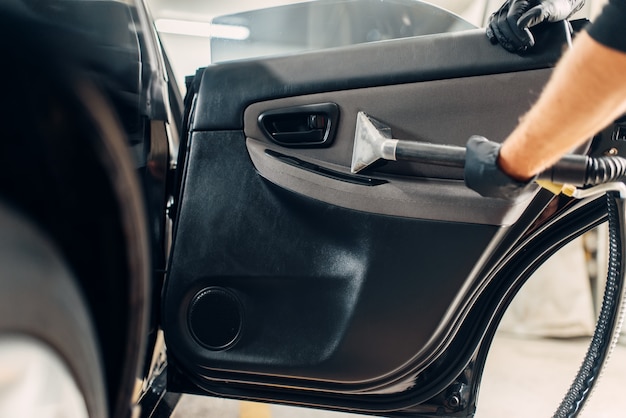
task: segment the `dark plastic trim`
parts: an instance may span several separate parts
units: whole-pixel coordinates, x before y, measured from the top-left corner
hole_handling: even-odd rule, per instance
[[[265,154],[291,166],[333,179],[353,184],[368,186],[376,186],[388,183],[388,181],[383,179],[377,179],[366,176],[360,176],[343,173],[333,170],[311,163],[302,160],[295,157],[289,156],[272,150],[266,149]]]
[[[265,111],[258,116],[258,124],[265,135],[273,142],[286,147],[330,147],[335,137],[339,115],[339,106],[334,103],[319,103]],[[320,120],[323,126],[310,126],[320,122],[319,116],[325,118]],[[288,126],[295,125],[286,129],[277,125],[281,123]],[[316,122],[310,119],[317,116]]]

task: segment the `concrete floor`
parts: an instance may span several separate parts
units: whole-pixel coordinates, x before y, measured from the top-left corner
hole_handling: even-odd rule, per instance
[[[558,406],[578,370],[588,346],[589,339],[525,339],[500,333],[490,353],[482,386],[477,418],[511,417],[551,417]],[[626,407],[621,400],[626,377],[626,346],[618,345],[608,362],[607,366],[581,416],[598,418],[626,416]]]
[[[588,339],[531,339],[500,333],[494,342],[488,359],[476,418],[508,418],[551,417],[569,386],[577,371],[588,344]],[[184,396],[173,414],[175,418],[219,417],[226,418],[354,418],[360,415],[329,412],[273,405],[269,406],[221,399],[192,396]],[[626,407],[623,396],[626,378],[626,346],[618,344],[590,400],[581,416],[597,418],[626,416]]]

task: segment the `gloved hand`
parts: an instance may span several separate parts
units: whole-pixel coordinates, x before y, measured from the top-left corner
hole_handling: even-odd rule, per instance
[[[545,21],[550,22],[556,22],[568,18],[583,7],[585,0],[506,0],[499,10],[491,15],[487,29],[487,35],[493,44],[499,43],[507,50],[511,52],[522,52],[535,45],[534,38],[529,28]]]
[[[466,156],[464,172],[465,185],[485,197],[493,197],[512,200],[528,191],[531,187],[533,180],[526,182],[520,182],[510,177],[499,168],[497,161],[501,145],[498,143],[492,142],[481,136],[473,136],[469,138],[466,147]]]

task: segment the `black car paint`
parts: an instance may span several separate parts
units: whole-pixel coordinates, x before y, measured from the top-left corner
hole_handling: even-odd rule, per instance
[[[378,386],[357,382],[393,367],[386,363],[407,356],[401,346],[390,348],[385,342],[370,348],[372,370],[361,369],[357,361],[348,367],[348,374],[333,375],[337,371],[331,368],[316,367],[327,359],[317,356],[329,350],[319,345],[295,357],[289,350],[270,353],[269,369],[262,362],[250,365],[249,371],[210,371],[207,359],[229,364],[228,351],[207,353],[193,346],[189,337],[177,333],[186,331],[184,302],[205,286],[235,287],[239,281],[258,299],[251,304],[282,302],[294,295],[289,293],[289,286],[295,285],[298,293],[322,298],[335,294],[335,304],[311,317],[310,328],[296,338],[304,350],[311,332],[323,325],[320,342],[331,341],[342,325],[334,323],[335,314],[350,308],[352,271],[341,281],[341,266],[311,256],[334,241],[336,255],[347,249],[366,254],[368,251],[386,251],[384,243],[400,237],[401,242],[411,243],[411,236],[427,230],[429,235],[458,236],[470,240],[482,235],[484,245],[501,230],[496,225],[480,228],[484,233],[476,234],[477,226],[414,221],[386,216],[368,216],[350,209],[338,208],[275,187],[258,176],[246,156],[243,113],[248,104],[290,96],[550,67],[558,57],[561,40],[558,33],[547,33],[545,48],[527,56],[511,56],[504,53],[473,55],[479,32],[432,39],[432,52],[440,57],[448,54],[450,44],[459,55],[442,67],[441,57],[425,61],[418,71],[400,58],[415,44],[411,40],[388,43],[386,52],[397,59],[384,61],[381,67],[367,66],[367,51],[377,48],[366,45],[298,57],[222,65],[200,72],[194,83],[200,87],[192,109],[193,88],[185,109],[188,121],[181,116],[180,98],[174,84],[166,82],[167,65],[145,7],[122,7],[139,30],[120,51],[98,38],[102,33],[81,33],[81,24],[88,29],[94,10],[69,15],[88,45],[100,45],[100,49],[73,51],[82,75],[94,80],[108,96],[128,135],[131,153],[143,184],[153,253],[152,282],[155,284],[153,295],[141,294],[133,297],[137,305],[128,308],[146,315],[149,299],[153,299],[153,321],[148,330],[140,320],[131,331],[142,339],[107,357],[107,367],[127,365],[129,370],[113,373],[109,387],[124,392],[111,397],[123,404],[131,400],[130,389],[136,376],[147,379],[144,415],[151,416],[149,391],[157,391],[157,404],[166,390],[258,399],[398,416],[468,416],[474,412],[477,388],[490,339],[498,319],[534,265],[570,238],[605,218],[594,202],[575,205],[575,211],[567,201],[558,202],[559,211],[549,212],[550,222],[535,219],[553,199],[542,192],[515,225],[507,229],[499,247],[484,264],[472,296],[420,375],[412,376],[410,367]],[[188,269],[194,262],[195,244],[201,245],[204,237],[220,226],[217,223],[206,229],[194,219],[185,224],[185,205],[191,205],[191,211],[203,211],[202,193],[193,196],[198,190],[235,201],[232,213],[209,207],[215,220],[221,218],[237,228],[260,226],[253,243],[212,242],[211,268],[219,267],[208,277],[202,261],[195,271]],[[314,277],[326,284],[320,288],[304,281],[291,283],[286,288],[270,269],[260,282],[248,284],[243,266],[240,278],[231,280],[236,262],[225,262],[218,256],[222,244],[235,252],[247,251],[259,269],[269,259],[302,278]],[[176,238],[196,236],[200,243],[186,239],[174,247],[184,258],[174,258],[163,312],[173,314],[157,319],[162,281],[166,272],[166,199],[170,194],[181,199],[171,208],[171,216],[177,217]],[[151,358],[158,320],[165,325],[172,351],[168,385],[164,384],[164,375],[152,375],[147,361],[140,365],[142,357]],[[287,226],[281,236],[285,245],[301,249],[300,258],[284,260],[272,253],[256,253],[264,237],[276,231],[263,222],[283,216]],[[339,66],[330,78],[320,74],[305,74],[319,59],[329,60],[329,66],[347,50],[358,60],[345,67]],[[179,124],[187,124],[187,129],[181,129],[182,150],[177,171],[170,170],[177,155],[169,155],[169,145],[163,139],[171,140],[177,148],[176,137],[164,133],[164,124],[169,123],[175,133]],[[37,10],[38,18],[29,14],[27,24],[43,31],[33,31],[33,39],[47,31],[69,34],[40,18],[49,12],[58,17],[54,8]],[[229,172],[239,176],[252,195],[212,181]],[[303,68],[301,81],[278,78],[259,69]],[[311,229],[310,219],[328,229],[309,231],[316,239],[292,240],[303,228]],[[407,248],[402,258],[407,262],[390,267],[397,275],[411,268],[412,251]],[[277,367],[285,377],[305,370],[306,379],[295,379],[260,375]],[[446,242],[420,249],[434,257],[450,249]],[[312,310],[316,307],[314,299],[290,300],[296,311],[309,303]],[[250,211],[260,202],[268,203],[275,213]],[[429,314],[407,310],[406,323],[416,322],[416,317]],[[93,297],[94,310],[106,312],[106,302]],[[360,226],[375,232],[361,240],[355,228]],[[296,389],[275,389],[286,381],[302,385]],[[114,65],[121,56],[131,65],[119,71]],[[392,289],[390,296],[399,300],[406,296],[402,289]],[[394,389],[394,384],[410,382],[410,390]],[[372,288],[370,298],[390,289]],[[284,316],[285,312],[275,318],[289,322],[298,319]],[[191,153],[202,153],[207,159],[193,160]],[[357,338],[353,341],[355,347],[371,341]],[[103,340],[118,336],[115,332],[101,334]],[[370,311],[373,320],[380,320],[379,312]],[[388,393],[376,393],[377,388],[390,389]],[[215,164],[203,164],[218,155]],[[129,406],[121,405],[114,410],[125,411]],[[555,229],[561,231],[559,237],[551,237]],[[277,283],[276,291],[264,286]],[[84,2],[62,2],[67,6]],[[468,263],[478,256],[466,256]],[[545,228],[541,235],[532,232]],[[421,336],[433,331],[431,326]]]
[[[158,135],[159,121],[163,130],[170,109],[175,109],[175,96],[170,98],[159,43],[143,3],[59,1],[41,2],[8,1],[1,4],[3,66],[2,75],[7,85],[3,92],[3,118],[17,114],[12,120],[3,119],[2,164],[0,193],[4,201],[16,207],[55,240],[74,272],[94,318],[107,380],[109,411],[114,416],[129,416],[137,403],[136,381],[146,378],[157,329],[156,314],[149,325],[151,306],[157,306],[158,288],[164,269],[165,172],[169,166],[157,149],[168,151],[168,144],[158,143],[166,134]]]

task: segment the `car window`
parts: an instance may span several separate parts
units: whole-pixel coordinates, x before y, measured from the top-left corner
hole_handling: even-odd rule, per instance
[[[322,49],[378,41],[472,29],[476,27],[458,16],[425,2],[410,0],[318,0],[232,14],[215,18],[211,21],[211,62],[217,62],[263,56]]]
[[[198,68],[220,61],[265,55],[271,55],[408,36],[422,35],[484,26],[492,12],[500,6],[504,0],[430,0],[422,2],[415,0],[372,0],[368,6],[357,8],[350,6],[355,0],[345,0],[302,2],[290,0],[245,0],[228,2],[217,0],[148,0],[161,39],[173,67],[179,85],[183,90],[185,76],[194,74]],[[587,0],[585,6],[575,17],[589,17],[595,15],[606,0]],[[430,5],[439,7],[457,15],[455,19],[444,13],[435,13],[439,18],[432,19],[433,13],[431,7],[429,20],[420,19],[420,12]],[[377,7],[376,13],[372,13],[371,7]]]

